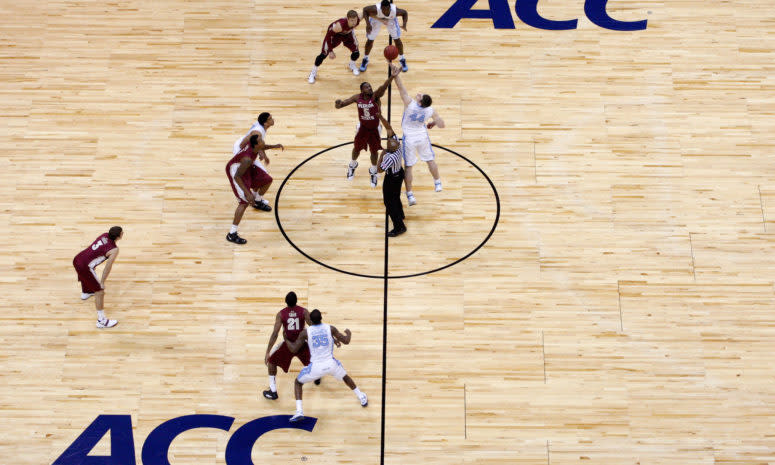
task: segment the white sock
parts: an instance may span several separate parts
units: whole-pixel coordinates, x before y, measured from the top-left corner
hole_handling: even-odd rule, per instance
[[[364,54],[364,59],[368,61],[369,57],[369,56],[367,53],[365,56]]]
[[[234,234],[237,233],[238,227],[238,226],[233,224],[230,229],[230,234]]]
[[[262,202],[264,200],[261,194],[259,194],[256,192],[255,194],[254,192],[255,200],[258,201],[259,203]]]
[[[98,321],[102,321],[106,319],[106,317],[103,310],[97,310],[98,317]]]
[[[352,60],[350,62],[350,66],[352,67],[356,65],[356,62]]]
[[[302,404],[302,400],[296,400],[296,409],[297,413],[303,413]]]
[[[440,178],[438,179],[434,179],[434,183],[437,184],[441,184],[441,182]]]
[[[378,170],[377,169],[376,165],[372,165],[369,171],[372,174],[376,174]]]
[[[312,72],[315,73],[317,72],[318,68],[318,66],[314,65],[313,66]]]
[[[407,191],[406,194],[407,197],[409,197],[413,196],[413,191]]]
[[[356,395],[357,396],[360,398],[363,394],[357,386],[353,391]]]
[[[401,60],[405,59],[404,55],[403,54],[399,56],[399,60]]]
[[[270,374],[269,379],[269,387],[272,392],[276,392],[277,391],[276,384],[276,376],[271,376]]]
[[[357,166],[357,161],[355,160],[351,160],[349,164],[349,167],[353,168]]]

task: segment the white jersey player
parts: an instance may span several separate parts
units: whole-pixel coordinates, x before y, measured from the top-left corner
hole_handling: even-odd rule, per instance
[[[279,148],[284,151],[283,144],[267,145],[266,140],[266,131],[275,123],[269,112],[263,112],[257,117],[257,122],[253,124],[246,135],[236,140],[233,146],[233,155],[237,154],[248,145],[251,136],[255,135],[259,136],[258,142],[259,156],[254,160],[253,165],[257,168],[267,173],[269,172],[268,168],[269,160],[265,153],[265,150]],[[255,193],[256,198],[253,207],[260,210],[267,211],[271,211],[268,201],[263,198],[261,194]]]
[[[334,345],[349,344],[351,339],[351,332],[346,328],[343,335],[333,326],[322,323],[322,313],[315,308],[310,314],[311,325],[305,328],[294,342],[287,342],[291,351],[296,353],[306,341],[310,351],[310,364],[302,369],[295,381],[296,413],[289,422],[297,422],[304,419],[302,403],[303,384],[319,379],[326,375],[330,375],[343,382],[355,393],[364,408],[369,404],[366,394],[360,391],[353,380],[348,375],[341,363],[333,357],[333,351]]]
[[[365,47],[365,54],[359,70],[362,72],[366,71],[369,61],[369,56],[375,40],[382,26],[385,25],[389,32],[390,36],[394,41],[399,53],[399,60],[402,66],[402,71],[407,72],[408,68],[404,54],[403,44],[401,38],[401,29],[406,30],[406,26],[408,19],[408,13],[404,10],[396,7],[391,0],[383,0],[375,5],[370,5],[363,8],[363,16],[366,23],[367,41]],[[403,24],[399,27],[398,20],[399,15],[403,20]]]
[[[402,119],[403,142],[404,150],[406,195],[410,206],[415,205],[416,201],[412,189],[413,178],[412,167],[418,162],[418,155],[421,160],[426,162],[434,180],[435,191],[439,192],[443,189],[436,160],[427,130],[435,126],[445,128],[444,122],[438,114],[431,106],[432,100],[429,95],[418,93],[414,99],[409,96],[399,76],[396,76],[395,81],[399,89],[405,108]]]

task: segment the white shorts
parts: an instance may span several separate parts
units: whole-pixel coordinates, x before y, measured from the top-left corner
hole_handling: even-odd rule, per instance
[[[388,21],[386,26],[389,32],[390,36],[393,40],[399,39],[401,36],[401,30],[398,23],[398,18],[393,19]],[[375,40],[383,24],[380,20],[370,17],[369,19],[372,30],[371,34],[367,34],[367,39],[372,41]]]
[[[418,153],[421,160],[427,162],[431,161],[435,159],[435,154],[431,145],[430,139],[426,136],[412,137],[408,137],[405,135],[403,139],[404,157],[405,166],[410,167],[416,164],[418,160],[417,155]]]
[[[340,362],[333,357],[331,360],[322,362],[313,362],[302,369],[297,377],[298,381],[303,384],[319,379],[326,375],[332,376],[338,380],[341,380],[348,374]]]

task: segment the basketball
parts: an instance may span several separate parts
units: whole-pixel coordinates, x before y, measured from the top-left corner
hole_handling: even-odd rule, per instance
[[[397,47],[394,45],[387,45],[384,50],[384,54],[385,58],[389,61],[391,61],[397,58],[399,54]]]

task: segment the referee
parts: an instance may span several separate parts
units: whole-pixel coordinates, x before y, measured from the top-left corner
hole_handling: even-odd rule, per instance
[[[383,198],[385,206],[393,224],[393,229],[387,233],[387,237],[395,237],[404,233],[407,231],[404,221],[404,214],[401,199],[401,190],[404,178],[404,170],[402,165],[403,157],[403,147],[394,134],[387,141],[387,150],[383,150],[379,157],[377,165],[380,173],[385,172],[383,183]]]

